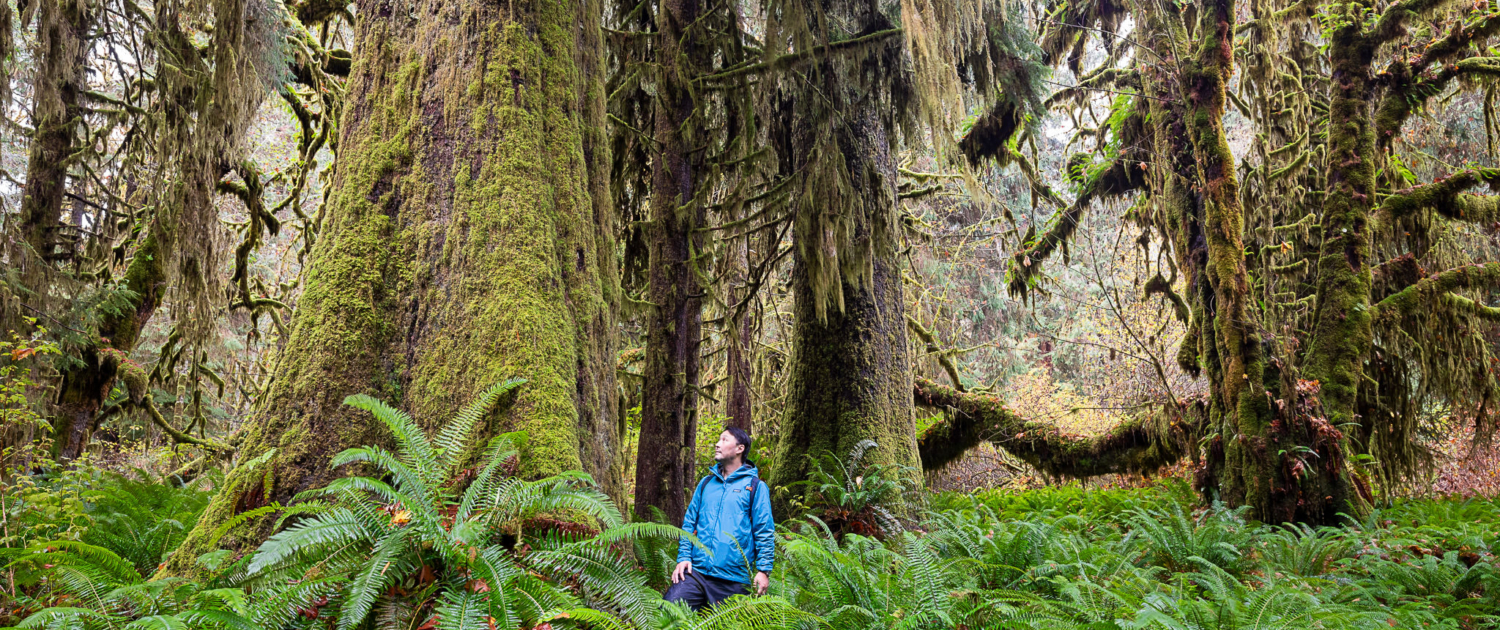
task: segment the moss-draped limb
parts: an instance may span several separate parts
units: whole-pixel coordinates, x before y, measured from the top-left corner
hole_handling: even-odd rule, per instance
[[[1367,34],[1363,36],[1374,46],[1405,35],[1405,26],[1408,21],[1419,17],[1453,0],[1402,0],[1386,7]]]
[[[988,112],[978,118],[968,132],[963,135],[959,142],[960,151],[971,164],[976,165],[989,158],[996,159],[1001,166],[1008,165],[1010,154],[1007,146],[1024,124],[1024,113],[1007,100],[994,103]]]
[[[1474,223],[1487,224],[1500,220],[1500,198],[1463,193],[1468,189],[1482,183],[1489,183],[1493,186],[1500,182],[1500,171],[1486,170],[1464,170],[1442,180],[1401,190],[1385,198],[1379,210],[1390,219],[1397,219],[1430,210],[1450,219]]]
[[[947,411],[945,417],[936,422],[917,438],[923,469],[932,470],[941,468],[981,442],[989,441],[1049,475],[1082,478],[1118,473],[1150,473],[1177,462],[1189,452],[1193,439],[1207,417],[1207,405],[1201,401],[1190,402],[1179,411],[1170,405],[1129,418],[1100,436],[1076,436],[1064,434],[1054,425],[1023,418],[1010,409],[996,396],[961,392],[927,379],[915,378],[914,395],[917,404]]]
[[[1423,308],[1430,308],[1435,305],[1435,300],[1444,299],[1450,291],[1469,288],[1491,287],[1500,284],[1500,263],[1492,262],[1454,268],[1434,274],[1390,295],[1374,305],[1372,309],[1374,316],[1378,318],[1410,315]]]
[[[150,396],[142,397],[141,404],[146,410],[152,421],[177,443],[201,447],[206,450],[221,453],[232,451],[231,447],[216,440],[195,438],[171,425],[162,415],[160,411]]]
[[[926,328],[914,317],[909,314],[905,317],[909,327],[926,346],[926,351],[930,354],[934,354],[940,365],[945,371],[956,389],[961,393],[964,389],[957,368],[950,355],[952,351],[943,349],[938,342],[936,334]]]
[[[1058,248],[1063,246],[1075,233],[1087,210],[1095,199],[1115,197],[1137,190],[1145,186],[1144,172],[1137,162],[1116,156],[1108,162],[1090,172],[1075,200],[1055,216],[1043,232],[1027,243],[1023,250],[1015,254],[1007,269],[1008,292],[1014,296],[1027,296],[1032,287],[1033,279],[1041,273],[1043,264]]]
[[[1467,26],[1462,20],[1458,21],[1448,35],[1431,43],[1416,60],[1411,62],[1398,58],[1381,73],[1381,79],[1388,87],[1377,108],[1375,118],[1376,138],[1382,148],[1388,147],[1409,116],[1430,99],[1442,93],[1452,80],[1463,75],[1500,75],[1500,60],[1485,57],[1463,59],[1443,67],[1430,74],[1429,70],[1438,64],[1448,62],[1473,51],[1475,42],[1483,42],[1500,30],[1500,13],[1492,13]],[[1383,26],[1386,31],[1400,35],[1404,31],[1398,23],[1395,27]],[[1396,15],[1395,9],[1407,3],[1399,3],[1386,11],[1388,16]],[[1408,10],[1403,16],[1413,14]],[[1382,17],[1382,26],[1387,21]]]
[[[1169,301],[1178,320],[1185,325],[1191,321],[1191,315],[1189,307],[1183,299],[1172,287],[1170,282],[1158,273],[1149,280],[1143,288],[1144,296],[1149,297],[1156,294],[1161,294]]]
[[[1078,79],[1075,85],[1060,89],[1047,98],[1044,104],[1049,109],[1069,100],[1080,101],[1093,94],[1096,90],[1113,88],[1119,90],[1126,88],[1140,89],[1142,79],[1140,71],[1134,67],[1113,67],[1106,65]]]

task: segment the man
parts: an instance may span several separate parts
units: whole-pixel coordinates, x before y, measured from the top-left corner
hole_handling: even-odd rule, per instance
[[[678,562],[671,576],[673,584],[664,595],[665,600],[683,602],[696,611],[738,594],[747,594],[747,585],[752,583],[758,596],[767,591],[774,560],[774,520],[771,512],[769,490],[759,478],[757,468],[743,457],[751,445],[751,439],[742,429],[731,427],[722,432],[715,446],[715,460],[719,463],[697,486],[686,512],[682,528],[695,534],[707,548],[707,552],[683,538],[679,546]]]

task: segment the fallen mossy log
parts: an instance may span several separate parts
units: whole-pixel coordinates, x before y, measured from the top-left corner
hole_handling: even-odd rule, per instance
[[[993,394],[960,392],[927,379],[914,378],[914,395],[916,404],[944,410],[946,416],[918,435],[918,446],[923,468],[929,470],[941,468],[983,442],[988,441],[1049,475],[1082,479],[1111,473],[1149,473],[1170,465],[1189,455],[1207,413],[1207,403],[1201,400],[1184,402],[1180,408],[1164,405],[1131,417],[1104,434],[1093,436],[1068,435],[1055,425],[1029,420],[1018,415]]]

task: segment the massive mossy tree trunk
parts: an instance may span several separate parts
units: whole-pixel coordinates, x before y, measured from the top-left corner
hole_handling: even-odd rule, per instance
[[[807,9],[811,15],[824,15],[834,42],[873,35],[859,52],[818,59],[799,76],[783,105],[791,115],[787,143],[779,148],[787,171],[799,179],[800,188],[793,203],[794,239],[792,286],[795,318],[787,402],[779,430],[775,464],[767,482],[774,488],[808,478],[812,458],[829,452],[843,459],[861,440],[872,439],[880,445],[866,461],[918,467],[912,395],[912,364],[908,348],[901,264],[898,259],[897,174],[892,152],[903,74],[899,39],[877,35],[891,32],[893,23],[875,3],[842,0]]]
[[[651,519],[651,508],[660,509],[670,523],[680,523],[685,512],[687,491],[694,486],[703,296],[705,289],[699,286],[696,255],[705,250],[701,228],[706,214],[698,188],[704,152],[691,145],[701,137],[695,133],[695,94],[690,80],[708,65],[701,56],[712,50],[699,41],[702,29],[697,26],[701,9],[699,0],[664,0],[659,6],[656,54],[658,78],[652,184],[648,299],[651,303],[645,352],[634,506],[636,517]]]
[[[1199,360],[1208,373],[1211,423],[1209,451],[1199,485],[1232,505],[1251,505],[1254,517],[1268,523],[1295,522],[1334,523],[1339,512],[1359,514],[1358,506],[1349,503],[1348,469],[1338,439],[1330,443],[1326,432],[1311,424],[1327,422],[1306,414],[1307,404],[1293,388],[1267,379],[1278,375],[1268,368],[1261,333],[1257,328],[1250,304],[1251,280],[1245,260],[1245,211],[1223,123],[1228,103],[1227,89],[1233,72],[1232,50],[1235,13],[1233,0],[1215,0],[1203,6],[1196,29],[1200,44],[1181,77],[1182,112],[1195,157],[1199,190],[1198,214],[1189,224],[1202,230],[1203,256],[1195,260],[1192,248],[1179,252],[1180,264],[1192,271],[1189,282],[1194,312],[1202,313],[1202,324],[1194,328],[1199,340]],[[1302,447],[1314,454],[1317,467],[1299,465]],[[1283,400],[1278,414],[1272,400]]]
[[[291,497],[341,474],[327,463],[341,449],[384,439],[365,414],[341,405],[347,395],[363,392],[387,400],[433,429],[488,385],[516,376],[529,380],[506,415],[491,419],[486,432],[526,430],[520,472],[529,478],[579,468],[598,476],[608,475],[618,442],[613,329],[616,287],[610,206],[604,189],[603,98],[599,77],[599,8],[584,0],[534,0],[500,4],[426,0],[410,5],[364,0],[357,6],[356,44],[328,217],[306,270],[306,284],[273,385],[239,439],[241,462],[273,455],[258,465],[243,464],[233,471],[165,572],[192,572],[196,556],[211,550],[213,532],[236,514]],[[267,535],[270,522],[262,518],[232,530],[223,544],[245,550]],[[604,478],[606,488],[617,488],[620,480]]]

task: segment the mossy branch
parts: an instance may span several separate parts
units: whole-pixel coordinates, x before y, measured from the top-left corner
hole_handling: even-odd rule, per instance
[[[743,76],[788,68],[813,56],[847,50],[877,43],[901,34],[903,29],[892,28],[849,39],[813,47],[800,51],[783,55],[769,61],[751,64],[717,73],[694,78],[694,83],[719,82]]]
[[[913,384],[916,404],[947,410],[947,417],[934,424],[917,439],[923,469],[937,469],[955,460],[965,452],[986,440],[1050,475],[1081,478],[1124,472],[1149,473],[1175,463],[1185,455],[1202,419],[1207,417],[1205,404],[1198,402],[1184,406],[1181,415],[1168,409],[1150,411],[1126,420],[1105,434],[1091,437],[1067,435],[1051,424],[1027,420],[1012,411],[996,396],[961,392],[918,377]]]
[[[1379,44],[1406,35],[1405,26],[1407,21],[1421,16],[1453,0],[1402,0],[1386,8],[1369,34],[1372,44]]]
[[[1007,272],[1008,290],[1012,295],[1025,296],[1029,290],[1032,278],[1040,272],[1042,262],[1048,258],[1074,234],[1085,212],[1095,197],[1119,196],[1144,186],[1143,171],[1133,167],[1135,163],[1115,158],[1110,164],[1091,173],[1075,201],[1055,217],[1045,231],[1034,239],[1029,239],[1026,248],[1014,256]]]
[[[1450,219],[1474,223],[1490,223],[1500,218],[1500,198],[1462,193],[1466,190],[1481,183],[1500,184],[1500,171],[1482,169],[1464,171],[1439,181],[1402,190],[1385,198],[1380,208],[1381,212],[1391,219],[1406,217],[1426,210],[1430,210]]]
[[[1156,294],[1161,294],[1166,297],[1171,304],[1177,317],[1182,323],[1187,324],[1191,319],[1190,309],[1182,297],[1173,290],[1170,282],[1158,273],[1147,282],[1144,287],[1144,296],[1149,297]]]
[[[1445,293],[1442,298],[1447,305],[1455,310],[1461,311],[1489,321],[1500,321],[1500,308],[1486,306],[1466,297],[1452,293]]]
[[[1500,283],[1500,263],[1492,262],[1454,268],[1432,275],[1390,295],[1373,306],[1375,317],[1412,315],[1424,307],[1431,308],[1437,299],[1447,300],[1446,294],[1459,289],[1493,286]]]
[[[234,448],[215,440],[196,438],[171,426],[162,415],[149,395],[142,398],[142,404],[153,421],[176,442],[200,447],[210,451],[230,453]]]
[[[938,361],[948,375],[956,390],[962,393],[965,389],[963,386],[956,367],[952,360],[949,352],[943,351],[934,333],[930,331],[909,313],[906,318],[909,327],[925,345],[928,353],[935,354]]]

